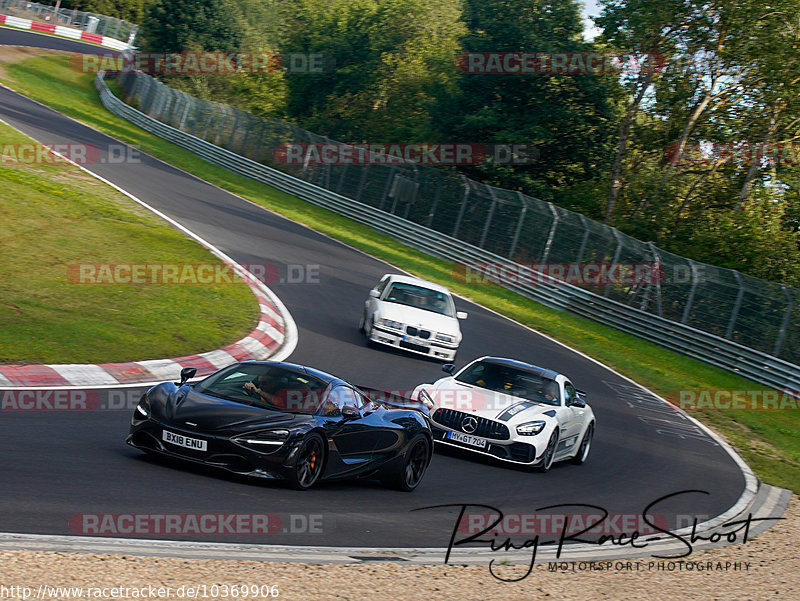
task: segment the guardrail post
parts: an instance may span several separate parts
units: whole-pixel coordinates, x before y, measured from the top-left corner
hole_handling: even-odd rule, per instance
[[[621,252],[622,246],[622,239],[620,234],[618,230],[614,227],[610,227],[612,234],[617,241],[617,245],[609,272],[613,274],[614,268],[618,263]],[[609,279],[609,282],[605,285],[603,297],[608,297],[610,290],[611,283]]]
[[[342,165],[342,170],[337,187],[337,192],[341,194],[344,185],[345,177],[348,165],[344,164],[346,165]]]
[[[661,282],[663,274],[661,265],[660,254],[652,241],[648,241],[647,244],[653,256],[654,264],[653,269],[651,272],[656,279],[655,284],[656,296],[656,311],[659,317],[663,317],[661,291]],[[644,310],[649,302],[649,297],[650,291],[653,286],[653,282],[651,282],[647,289],[645,300],[641,308]]]
[[[186,120],[188,115],[191,101],[188,95],[184,94],[184,109],[179,123],[178,128],[185,131],[186,124]]]
[[[478,246],[481,248],[485,248],[485,242],[488,232],[493,216],[497,202],[497,199],[492,186],[488,186],[488,188],[492,201],[485,225]]]
[[[548,260],[556,229],[560,220],[560,217],[552,203],[548,202],[547,204],[553,216],[553,222],[551,226],[542,256],[540,260],[540,264],[545,264]]]
[[[690,267],[692,278],[692,282],[690,291],[681,320],[681,323],[685,324],[687,322],[692,306],[698,283],[698,277],[697,268],[695,262],[690,260]]]
[[[587,222],[587,218],[582,214],[578,213],[578,215],[584,228],[584,233],[581,244],[578,251],[578,255],[575,261],[577,264],[582,262],[586,247],[588,242],[588,238],[590,233],[590,229]]]
[[[361,166],[361,176],[359,180],[359,183],[355,197],[355,200],[360,201],[363,190],[364,185],[367,177],[369,166],[370,165],[366,164]]]
[[[517,246],[528,208],[528,203],[521,191],[517,191],[517,194],[522,204],[521,211],[512,241],[508,257],[513,260],[513,257]]]
[[[466,204],[468,200],[470,193],[471,188],[469,182],[463,174],[461,177],[465,187],[465,189],[461,205],[452,234],[451,233],[452,237],[457,238],[457,236],[465,210]]]
[[[434,200],[426,220],[426,226],[431,228],[436,211],[437,210],[441,195],[442,187],[441,181],[440,181],[435,193]]]
[[[384,211],[384,206],[393,182],[396,166],[392,165],[384,188],[383,195],[379,204],[379,209]]]
[[[744,289],[741,276],[738,271],[734,270],[733,272],[738,284],[738,290],[733,309],[732,308],[731,316],[726,331],[725,338],[731,340],[732,335],[741,305],[743,299]]]
[[[781,287],[787,300],[787,305],[775,343],[772,354],[777,357],[778,357],[788,326],[793,307],[793,300],[786,285],[781,283]]]
[[[240,123],[241,111],[238,109],[234,108],[232,109],[234,116],[234,122],[231,133],[228,139],[228,143],[227,145],[229,149],[233,150],[233,145],[239,124]]]

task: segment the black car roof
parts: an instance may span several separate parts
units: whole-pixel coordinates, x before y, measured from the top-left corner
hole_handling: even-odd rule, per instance
[[[281,367],[290,370],[310,375],[329,383],[341,383],[346,384],[348,383],[338,377],[323,371],[310,367],[288,362],[268,361],[244,361],[241,363],[247,363],[269,365]]]
[[[513,367],[533,374],[542,377],[553,380],[560,374],[555,371],[530,364],[520,361],[506,358],[496,357],[486,357],[481,360],[484,362],[502,366]]]

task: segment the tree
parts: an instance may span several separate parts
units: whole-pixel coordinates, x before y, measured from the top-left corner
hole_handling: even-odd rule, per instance
[[[545,63],[544,72],[511,74],[460,73],[457,93],[452,97],[440,97],[435,116],[435,124],[442,139],[481,143],[520,144],[535,148],[538,159],[529,164],[515,165],[487,163],[466,171],[468,175],[504,187],[524,190],[530,194],[555,201],[572,186],[586,184],[585,192],[592,188],[591,181],[605,175],[615,115],[612,97],[618,85],[614,77],[601,74],[566,74],[548,70]],[[587,53],[595,48],[582,40],[582,24],[577,3],[569,0],[466,0],[464,19],[470,32],[462,40],[464,53]]]
[[[143,46],[146,51],[176,53],[187,51],[211,51],[234,52],[239,50],[243,34],[243,29],[236,5],[229,0],[156,0],[150,6],[143,23]]]

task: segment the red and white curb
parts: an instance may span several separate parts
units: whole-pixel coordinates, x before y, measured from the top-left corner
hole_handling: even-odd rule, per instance
[[[251,289],[258,300],[260,312],[257,326],[247,336],[223,348],[199,354],[167,359],[156,359],[122,363],[80,364],[0,365],[0,389],[27,387],[99,387],[154,384],[162,381],[178,379],[182,367],[197,367],[197,376],[206,375],[235,362],[246,360],[283,360],[291,354],[297,344],[297,328],[289,312],[280,300],[265,284],[223,252],[173,219],[114,184],[57,152],[51,151],[97,179],[110,186],[155,214],[203,246],[229,266]],[[11,126],[0,118],[0,123]]]
[[[5,25],[13,28],[33,31],[95,44],[121,51],[128,50],[130,46],[125,42],[106,36],[68,27],[35,21],[7,15],[0,15],[0,25]]]

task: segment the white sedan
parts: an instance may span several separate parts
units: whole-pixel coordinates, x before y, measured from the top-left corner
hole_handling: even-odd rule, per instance
[[[567,460],[580,465],[588,458],[595,427],[595,416],[584,400],[585,394],[576,390],[568,378],[562,374],[515,360],[495,357],[481,357],[457,372],[451,363],[442,367],[450,375],[431,384],[420,384],[412,394],[412,399],[430,407],[434,440],[441,444],[457,447],[508,462],[527,465],[539,471],[547,471],[554,462]]]
[[[396,274],[386,274],[370,292],[366,300],[359,327],[366,336],[368,345],[376,343],[392,346],[445,361],[454,361],[462,337],[459,324],[459,319],[466,319],[468,313],[456,311],[451,293],[443,286],[414,277]]]

